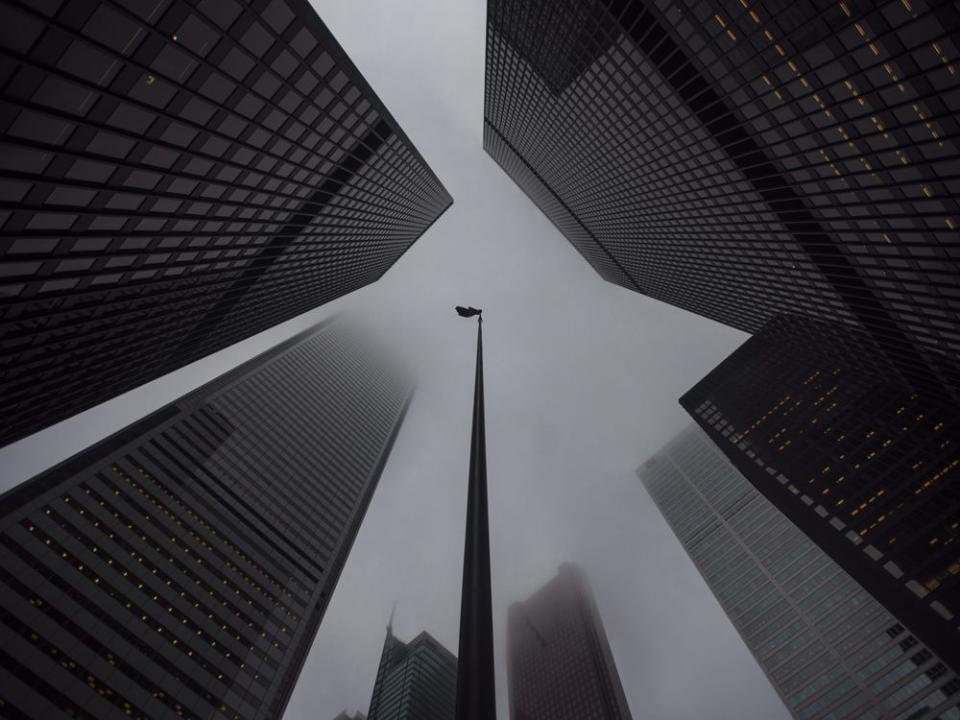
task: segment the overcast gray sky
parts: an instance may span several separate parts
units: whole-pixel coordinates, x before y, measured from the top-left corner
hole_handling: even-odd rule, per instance
[[[316,9],[455,198],[455,206],[377,283],[0,451],[3,490],[26,479],[299,330],[341,309],[371,319],[418,367],[421,383],[287,712],[286,720],[331,720],[341,709],[367,710],[390,607],[398,601],[395,632],[405,640],[425,629],[456,652],[475,328],[452,313],[455,303],[484,307],[488,462],[500,718],[507,720],[504,638],[506,606],[538,589],[566,559],[580,563],[590,577],[631,707],[636,720],[778,720],[789,716],[633,473],[635,468],[688,423],[676,399],[745,339],[741,333],[604,282],[481,149],[485,4],[478,0],[314,0]]]

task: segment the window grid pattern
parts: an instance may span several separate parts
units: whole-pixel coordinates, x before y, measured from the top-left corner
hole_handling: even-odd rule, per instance
[[[960,681],[955,674],[751,485],[696,426],[685,430],[638,470],[641,480],[729,618],[795,719],[869,720],[874,719],[951,720],[960,717]]]
[[[0,442],[14,440],[378,279],[453,200],[305,0],[224,0],[139,2],[64,0],[42,3],[3,0],[0,22],[18,31],[0,37],[0,394],[4,419]]]
[[[960,266],[960,208],[956,175],[960,81],[957,73],[959,10],[945,3],[802,0],[756,3],[737,0],[594,0],[590,1],[494,0],[488,10],[484,146],[606,279],[749,332],[756,332],[775,314],[789,312],[839,321],[867,337],[894,360],[897,370],[921,389],[960,396]]]
[[[630,720],[631,715],[601,620],[586,579],[578,568],[565,563],[557,576],[527,600],[510,606],[508,617],[508,675],[511,716],[528,720]]]
[[[680,403],[712,437],[742,472],[839,562],[845,557],[847,570],[866,584],[864,572],[876,576],[883,602],[951,664],[958,662],[955,649],[960,646],[960,429],[952,403],[936,403],[898,383],[882,367],[869,373],[855,360],[869,353],[840,328],[782,317],[751,338],[682,398]]]
[[[0,658],[0,714],[19,713],[29,717],[150,718],[168,717],[262,720],[281,716],[409,402],[409,383],[382,359],[382,349],[340,322],[304,333],[192,394],[114,440],[109,440],[0,497],[0,585],[4,598],[0,630],[6,654]]]
[[[392,628],[388,628],[368,714],[366,720],[454,720],[457,678],[457,658],[428,633],[423,632],[408,643],[402,642],[392,634]]]

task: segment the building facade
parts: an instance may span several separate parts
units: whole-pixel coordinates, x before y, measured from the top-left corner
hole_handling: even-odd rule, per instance
[[[957,236],[960,231],[960,191],[954,179],[960,134],[960,11],[955,4],[922,0],[775,0],[762,3],[742,0],[492,0],[488,5],[484,147],[606,280],[754,334],[779,313],[833,320],[858,335],[919,390],[960,399],[960,274]]]
[[[793,716],[799,720],[901,720],[955,720],[960,718],[960,680],[955,672],[773,505],[729,462],[710,439],[696,427],[687,428],[638,470],[639,477],[729,618]]]
[[[956,670],[960,669],[960,427],[954,403],[943,399],[939,403],[914,392],[881,367],[869,372],[858,360],[867,353],[855,338],[827,325],[800,318],[780,318],[750,339],[681,398],[681,403],[746,478],[917,636]]]
[[[368,713],[367,720],[454,720],[457,682],[457,658],[427,632],[422,632],[411,641],[404,643],[394,636],[391,625],[388,629]]]
[[[960,671],[960,475],[960,430],[955,405],[949,400],[936,401],[914,392],[880,364],[867,370],[859,359],[869,356],[866,348],[841,328],[799,317],[782,317],[771,321],[681,398],[682,405],[745,477],[771,502],[954,669]]]
[[[300,334],[0,497],[0,714],[5,718],[78,718],[85,720],[166,718],[262,720],[281,718],[404,416],[412,392],[410,383],[384,360],[373,342],[336,320]]]
[[[568,563],[561,566],[558,575],[524,602],[513,603],[508,612],[508,677],[511,720],[631,720],[631,715],[598,610],[585,575],[578,567]]]
[[[21,2],[0,1],[0,24],[17,30],[0,36],[4,57],[0,70],[0,444],[11,442],[378,279],[452,202],[448,193],[306,0],[206,0]]]

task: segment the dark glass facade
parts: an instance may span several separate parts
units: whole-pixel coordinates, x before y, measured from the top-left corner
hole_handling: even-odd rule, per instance
[[[664,447],[638,470],[639,477],[727,615],[793,716],[802,720],[879,720],[889,718],[920,720],[960,720],[960,680],[939,658],[745,479],[701,430],[692,426]]]
[[[681,398],[681,403],[753,485],[803,530],[907,627],[955,669],[960,668],[960,424],[954,403],[945,398],[938,402],[917,393],[880,367],[870,372],[859,361],[866,352],[855,337],[838,328],[802,318],[784,316],[769,323]]]
[[[830,319],[856,334],[918,390],[960,399],[960,186],[956,182],[960,108],[960,10],[955,3],[920,0],[772,0],[492,0],[488,5],[484,147],[606,280],[754,334],[779,313]]]
[[[453,201],[445,189],[306,0],[1,0],[0,13],[0,253],[0,444],[15,440],[378,279]]]
[[[88,720],[167,718],[262,720],[280,718],[324,613],[406,410],[412,387],[363,336],[337,321],[306,331],[0,497],[0,716],[7,718],[77,718]]]
[[[457,658],[426,631],[405,644],[393,635],[392,628],[388,627],[367,720],[454,720],[457,680]]]
[[[631,720],[631,715],[598,610],[585,575],[574,565],[564,563],[556,577],[525,601],[512,604],[508,614],[508,676],[511,716],[513,720]]]

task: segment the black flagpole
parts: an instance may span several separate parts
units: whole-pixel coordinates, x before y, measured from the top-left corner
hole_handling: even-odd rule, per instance
[[[456,707],[456,720],[496,720],[494,670],[490,559],[485,447],[484,404],[482,354],[482,315],[470,307],[469,312],[478,316],[477,353],[470,460],[459,639]],[[457,308],[459,314],[466,316],[461,308]]]

